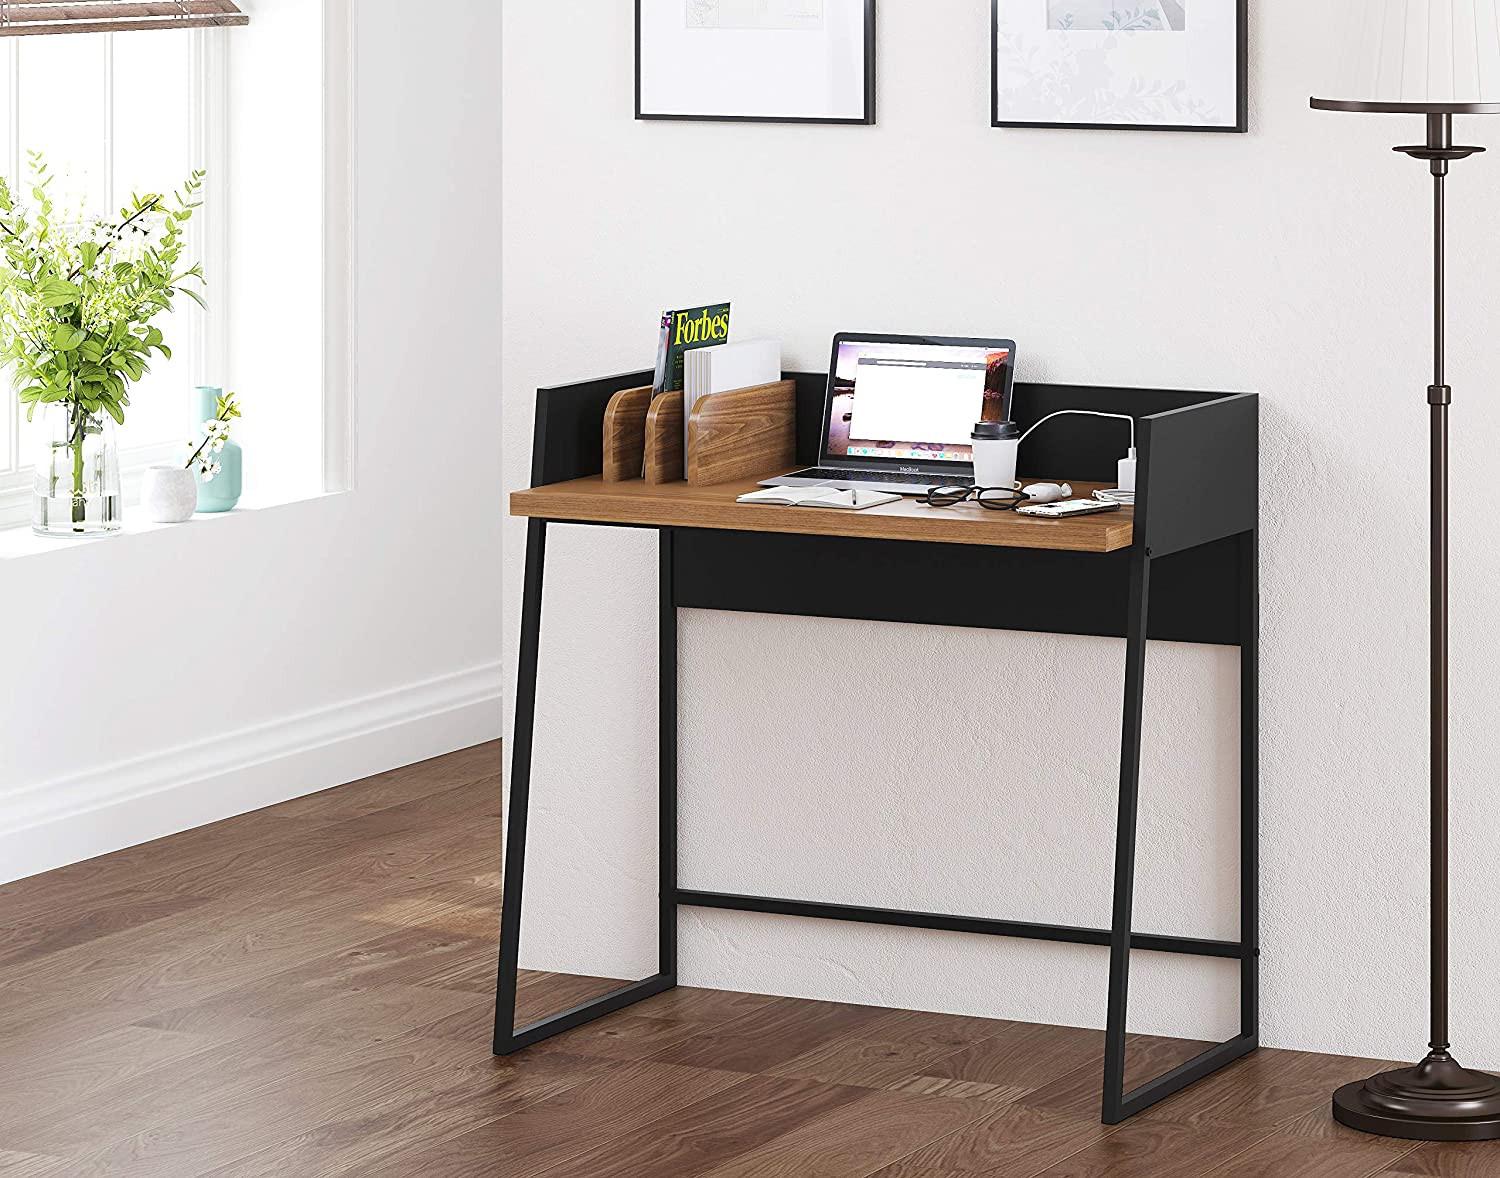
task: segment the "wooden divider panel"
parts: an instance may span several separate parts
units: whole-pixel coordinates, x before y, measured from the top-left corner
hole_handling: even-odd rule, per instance
[[[679,391],[661,394],[651,402],[647,416],[645,429],[646,483],[654,485],[680,481],[684,478],[683,446],[684,430],[683,418],[684,406],[684,394]]]
[[[794,381],[785,381],[702,397],[695,406],[688,427],[687,481],[694,486],[708,486],[779,473],[796,464],[796,386]]]
[[[645,433],[647,416],[651,401],[652,387],[646,386],[619,391],[611,398],[606,408],[603,426],[603,479],[608,483],[642,478],[645,448]]]

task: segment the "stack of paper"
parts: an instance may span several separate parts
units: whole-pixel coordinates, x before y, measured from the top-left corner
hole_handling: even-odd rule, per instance
[[[755,340],[702,348],[685,354],[684,417],[684,456],[688,446],[687,428],[696,402],[702,396],[777,382],[782,379],[780,342],[773,340]]]

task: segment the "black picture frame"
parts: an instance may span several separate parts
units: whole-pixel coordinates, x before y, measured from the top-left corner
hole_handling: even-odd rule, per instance
[[[991,0],[992,13],[990,46],[991,70],[991,128],[1023,128],[1211,133],[1246,134],[1249,129],[1248,79],[1249,73],[1249,0],[1236,0],[1237,51],[1236,56],[1236,121],[1232,126],[1102,123],[1000,119],[1000,77],[998,55],[998,44],[1000,29],[1000,5],[1005,0]]]
[[[864,97],[865,115],[860,118],[834,118],[778,116],[650,113],[643,111],[642,98],[643,39],[642,10],[643,0],[635,0],[635,88],[634,103],[635,119],[639,121],[703,122],[867,126],[876,125],[877,108],[877,0],[864,0],[865,30],[864,63],[865,74]]]

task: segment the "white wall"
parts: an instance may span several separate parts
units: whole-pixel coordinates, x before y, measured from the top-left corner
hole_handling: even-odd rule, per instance
[[[990,130],[987,123],[989,5],[972,0],[883,3],[878,129],[633,122],[630,4],[506,6],[504,411],[506,488],[525,483],[535,386],[649,366],[661,308],[732,297],[737,336],[781,336],[792,368],[819,368],[835,329],[1015,335],[1024,379],[1260,391],[1264,395],[1264,1037],[1271,1044],[1401,1058],[1420,1051],[1425,1037],[1425,352],[1428,186],[1425,171],[1388,149],[1422,134],[1418,121],[1309,112],[1325,0],[1254,4],[1250,136]],[[682,619],[682,851],[684,885],[1107,924],[1121,643],[688,612]],[[648,533],[555,528],[549,556],[524,962],[539,967],[648,973],[653,953],[654,541]],[[1500,1066],[1492,833],[1500,824],[1493,731],[1500,683],[1491,595],[1500,567],[1481,493],[1494,479],[1500,367],[1491,340],[1500,231],[1491,212],[1500,176],[1487,156],[1455,169],[1452,380],[1456,386],[1455,666],[1455,1030],[1466,1060]],[[682,978],[693,983],[1102,1026],[1104,951],[719,913],[683,915]],[[1162,645],[1152,649],[1138,914],[1142,930],[1235,935],[1236,653]],[[1232,1032],[1236,982],[1226,966],[1137,956],[1136,1029]],[[1079,719],[1006,716],[977,701],[931,717],[901,691],[907,680],[1020,686],[1078,707]],[[505,614],[509,661],[514,662],[524,528],[507,526]],[[850,686],[833,693],[796,683],[813,664]],[[1464,136],[1489,139],[1493,125],[1471,119]]]
[[[501,426],[492,350],[500,243],[492,212],[499,180],[498,81],[492,58],[500,21],[492,4],[469,0],[439,24],[414,20],[397,0],[359,0],[353,7],[357,124],[354,145],[355,357],[358,457],[352,494],[11,560],[0,569],[4,700],[0,713],[0,878],[14,877],[493,737],[500,727],[496,438]],[[276,217],[299,214],[295,189],[283,209],[266,211],[259,248],[280,249]],[[285,260],[287,282],[320,263],[293,255]],[[277,463],[277,454],[247,447],[249,468]],[[240,386],[248,407],[258,390]]]

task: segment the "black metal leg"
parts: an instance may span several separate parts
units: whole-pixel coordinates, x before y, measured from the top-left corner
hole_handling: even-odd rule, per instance
[[[1240,780],[1241,802],[1241,1034],[1258,1040],[1259,1024],[1259,597],[1258,530],[1241,535],[1240,581],[1242,597],[1241,634],[1241,757]]]
[[[1106,1035],[1103,1120],[1111,1124],[1123,1119],[1124,1078],[1135,859],[1143,714],[1144,678],[1149,598],[1150,557],[1139,544],[1132,555],[1127,638],[1119,806],[1118,811]]]
[[[675,982],[678,969],[678,751],[677,747],[678,697],[677,691],[678,657],[677,611],[674,586],[673,531],[664,528],[660,534],[659,625],[659,913],[660,975]]]
[[[662,887],[661,972],[523,1029],[515,1026],[520,933],[536,695],[546,531],[546,521],[532,520],[528,525],[509,813],[503,880],[502,909],[493,1053],[506,1056],[550,1037],[585,1024],[675,986],[676,942],[676,617],[670,594],[671,542],[669,533],[662,534],[663,593],[661,650],[663,703],[661,767],[662,812],[661,883]],[[670,896],[671,920],[666,919]]]
[[[520,930],[536,696],[546,532],[546,521],[533,520],[528,523],[514,729],[512,740],[512,764],[507,836],[502,884],[502,907],[494,1043],[495,1054],[503,1054],[513,1049]]]
[[[1239,1036],[1208,1049],[1165,1074],[1127,1093],[1124,1086],[1127,1045],[1128,987],[1132,932],[1135,854],[1137,834],[1145,668],[1151,558],[1148,550],[1137,549],[1132,558],[1128,623],[1120,789],[1102,1109],[1103,1123],[1115,1125],[1254,1050],[1258,1044],[1258,788],[1256,769],[1258,762],[1258,583],[1254,532],[1242,541],[1241,583],[1242,699],[1242,933],[1239,947],[1242,973],[1242,1027]]]

